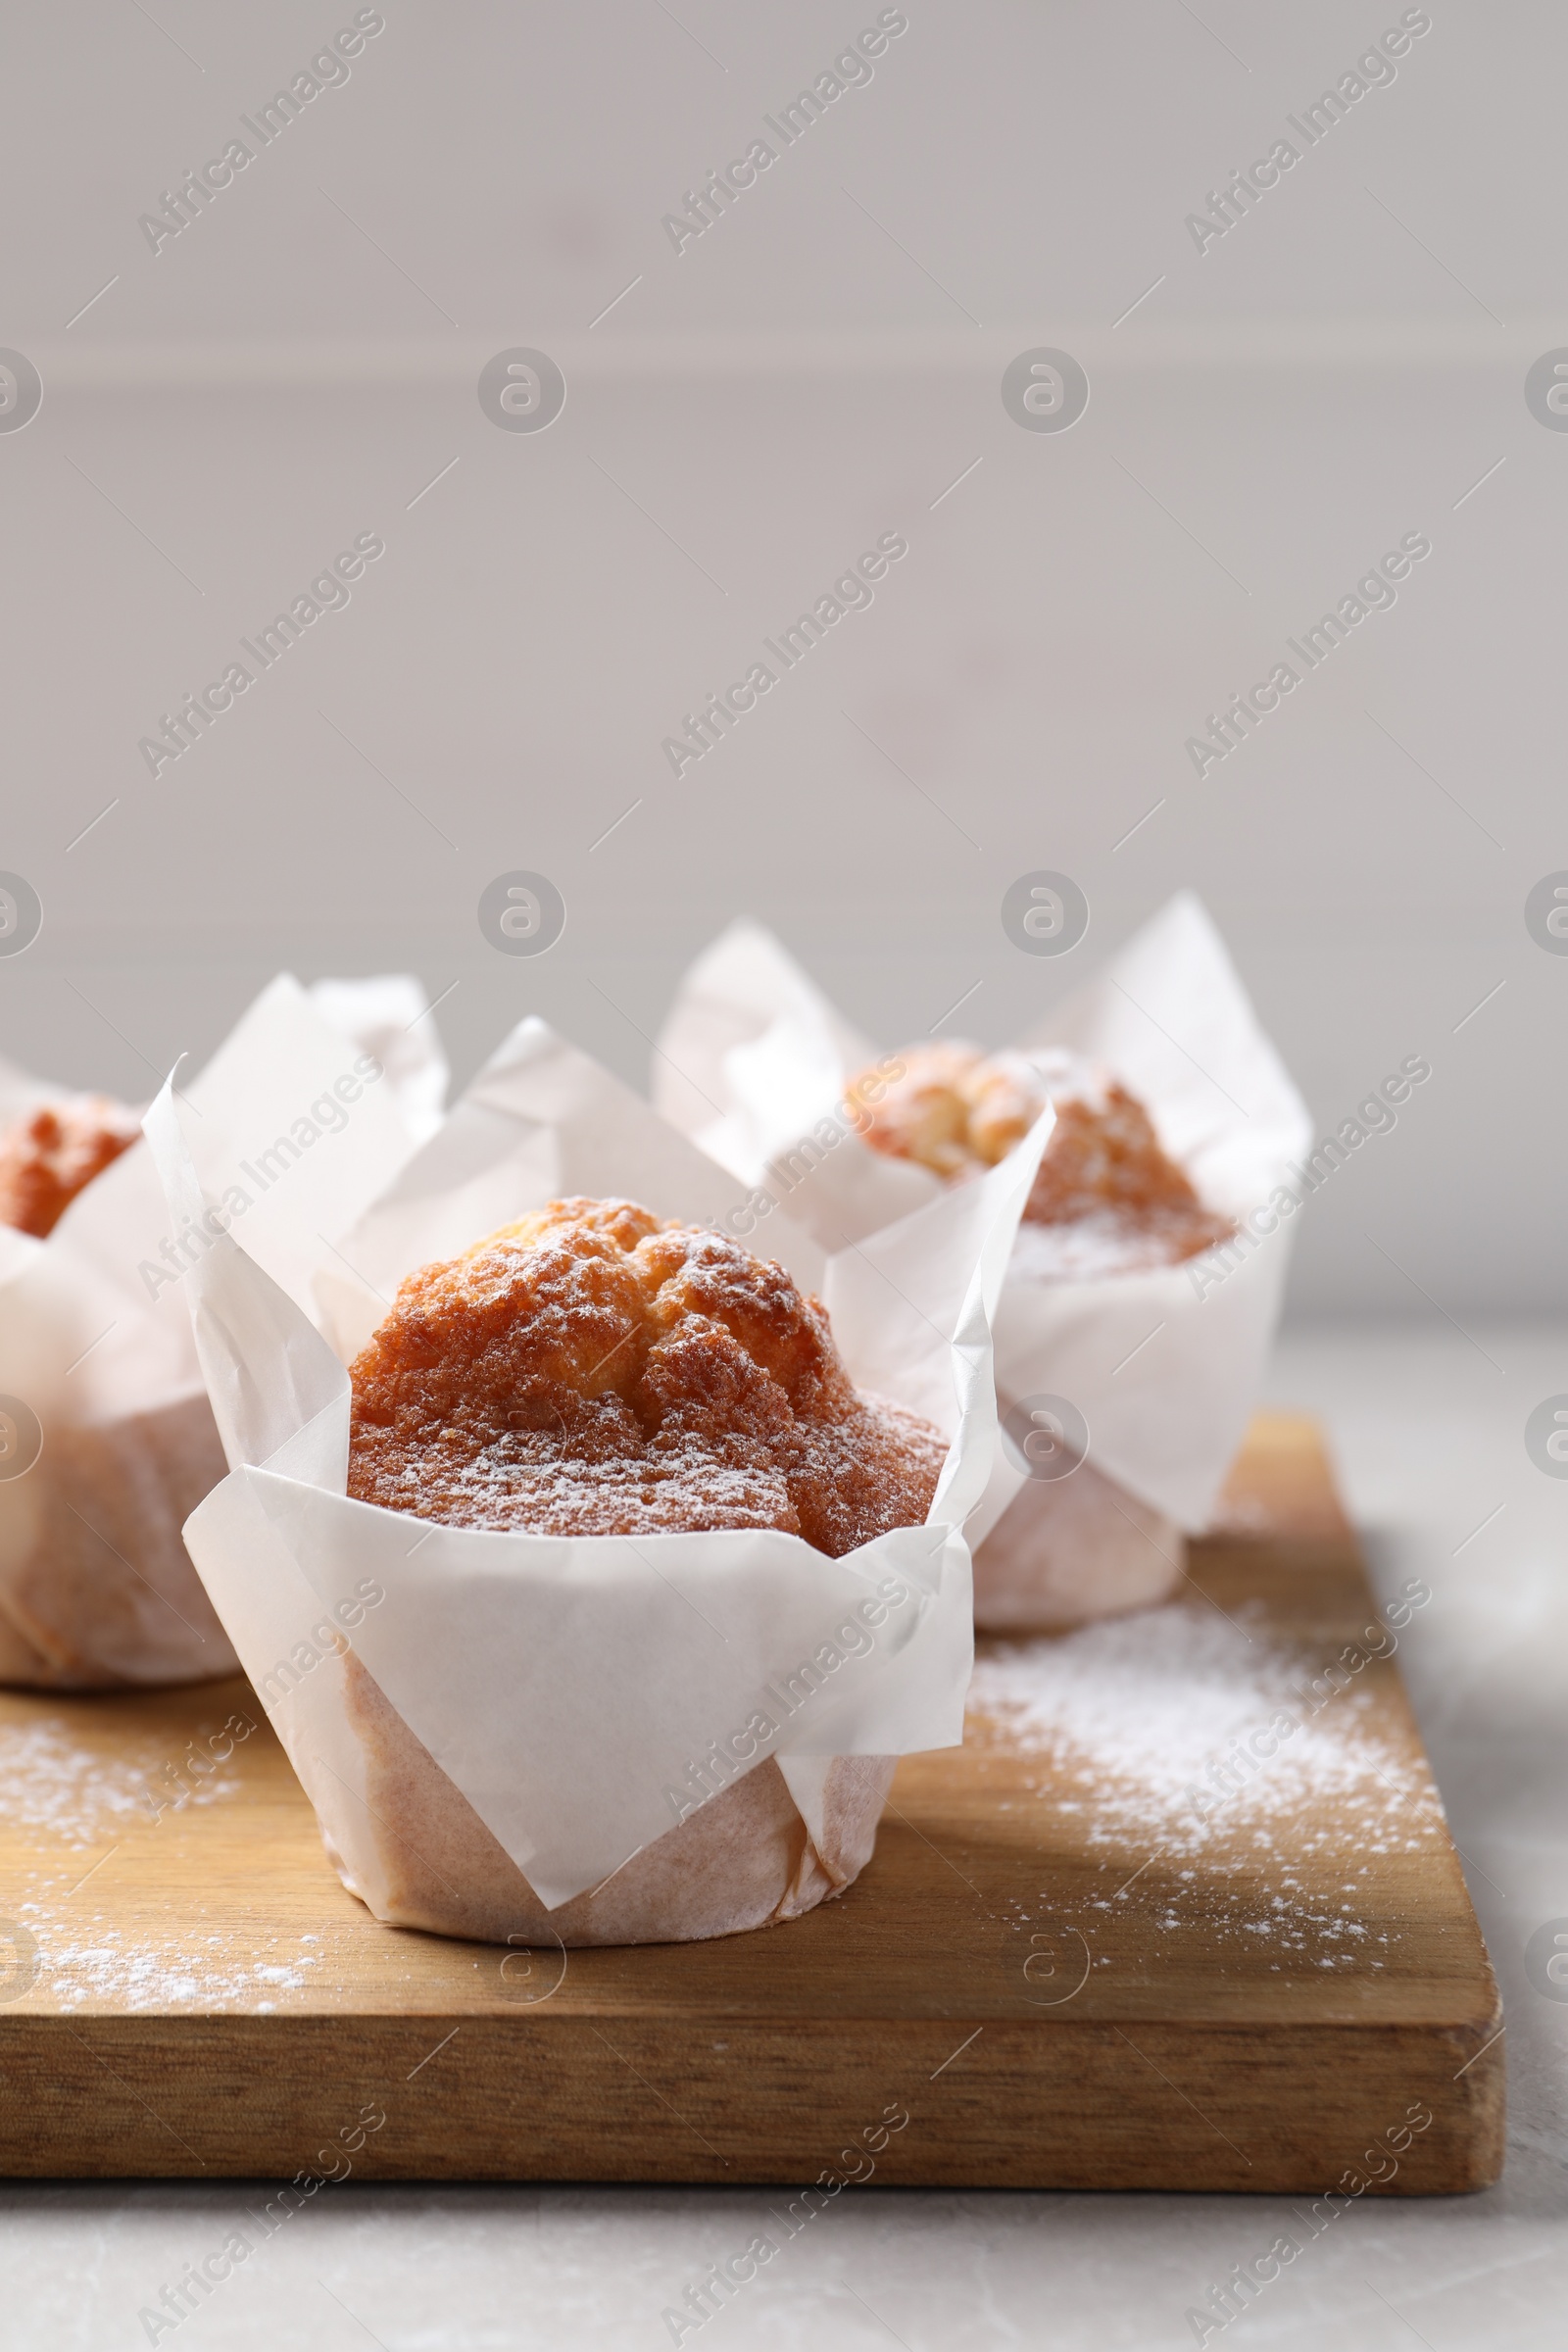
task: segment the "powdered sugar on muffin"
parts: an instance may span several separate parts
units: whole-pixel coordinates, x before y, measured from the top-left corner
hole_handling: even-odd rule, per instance
[[[1056,1115],[1020,1225],[1012,1262],[1015,1271],[1040,1280],[1081,1280],[1179,1263],[1229,1237],[1232,1222],[1205,1206],[1186,1174],[1163,1150],[1146,1108],[1108,1070],[1055,1048],[1029,1060],[1014,1052],[988,1056],[972,1046],[946,1043],[910,1049],[901,1055],[906,1075],[862,1102],[859,1078],[847,1091],[864,1140],[875,1150],[923,1164],[947,1182],[964,1181],[1003,1159],[1051,1101]]]
[[[1013,1263],[1040,1279],[1079,1279],[1179,1263],[1225,1240],[1233,1230],[1231,1221],[1206,1207],[1184,1171],[1164,1152],[1144,1104],[1108,1073],[1064,1052],[1041,1057],[1040,1070],[1056,1111],[1055,1123],[1023,1213]]]
[[[349,1494],[365,1501],[449,1523],[564,1536],[777,1527],[836,1558],[895,1527],[924,1523],[948,1448],[940,1431],[900,1406],[857,1392],[837,1353],[825,1310],[779,1267],[710,1230],[665,1222],[629,1201],[560,1200],[489,1237],[456,1259],[421,1268],[402,1285],[393,1310],[354,1364]]]

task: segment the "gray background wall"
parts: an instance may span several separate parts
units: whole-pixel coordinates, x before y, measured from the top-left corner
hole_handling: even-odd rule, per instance
[[[192,225],[154,256],[136,222],[354,16],[316,0],[252,13],[162,0],[157,15],[93,0],[0,27],[9,258],[1,337],[42,371],[42,412],[0,443],[0,600],[8,661],[0,858],[42,894],[43,934],[0,970],[0,1049],[52,1074],[144,1094],[179,1050],[208,1050],[267,975],[414,966],[426,979],[461,1075],[522,1009],[537,1008],[636,1080],[681,965],[736,910],[770,921],[859,1022],[891,1043],[922,1032],[978,981],[956,1024],[1000,1043],[1185,882],[1204,894],[1320,1122],[1336,1122],[1404,1054],[1426,1054],[1434,1079],[1312,1205],[1294,1277],[1299,1310],[1476,1313],[1559,1308],[1565,959],[1526,935],[1526,892],[1568,858],[1558,707],[1568,443],[1526,410],[1525,369],[1567,336],[1558,188],[1566,21],[1550,6],[1433,3],[1431,31],[1237,227],[1200,256],[1183,220],[1401,16],[1396,5],[965,5],[909,0],[907,32],[714,227],[676,256],[660,221],[878,15],[845,0],[762,11],[716,0],[546,8],[386,4],[384,32]],[[887,529],[910,544],[876,595],[678,783],[660,740]],[[178,763],[148,776],[136,743],[364,529],[383,533],[387,554]],[[1242,749],[1199,780],[1183,742],[1409,530],[1434,553]],[[1072,873],[1092,902],[1090,937],[1057,964],[1019,956],[998,921],[1005,885],[1042,865]],[[497,956],[474,918],[485,882],[513,866],[545,870],[568,903],[565,936],[537,962]],[[1093,398],[1069,433],[1023,432],[999,399],[1004,366],[1040,344],[1079,359]],[[556,358],[569,397],[548,432],[501,432],[475,398],[480,367],[516,344]]]

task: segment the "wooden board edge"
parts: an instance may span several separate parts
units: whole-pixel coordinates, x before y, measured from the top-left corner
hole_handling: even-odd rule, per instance
[[[1500,2028],[1347,2026],[1273,2031],[1088,2021],[1042,2037],[1034,2021],[854,2020],[808,2025],[716,2018],[672,2034],[667,2020],[612,2020],[609,2036],[583,2017],[486,2015],[465,2020],[437,2060],[410,2062],[447,2020],[140,2017],[17,2020],[1,2036],[0,2177],[284,2179],[329,2169],[328,2154],[367,2103],[385,2112],[387,2135],[367,2139],[350,2167],[360,2180],[556,2180],[764,2185],[816,2180],[897,2106],[910,2119],[879,2153],[873,2175],[885,2185],[1323,2195],[1449,2195],[1486,2189],[1502,2171],[1505,2095]],[[74,2133],[59,2101],[91,2125]],[[1303,2112],[1300,2085],[1318,2092]]]

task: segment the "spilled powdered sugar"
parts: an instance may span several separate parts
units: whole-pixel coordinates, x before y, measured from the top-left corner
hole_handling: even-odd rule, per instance
[[[317,1935],[273,1937],[274,1957],[265,1962],[237,1955],[254,1951],[256,1936],[243,1928],[225,1933],[192,1930],[163,1947],[149,1942],[144,1931],[130,1933],[110,1924],[102,1910],[78,1921],[70,1911],[31,1901],[19,1906],[17,1917],[39,1943],[40,1982],[54,1998],[74,2009],[90,2001],[112,2001],[119,2010],[139,2011],[191,2007],[206,2011],[230,2007],[260,2015],[276,2009],[273,1993],[305,1987],[307,1970],[319,1965],[320,1955],[305,1948],[318,1943]]]
[[[79,1848],[94,1844],[138,1821],[150,1822],[147,1789],[172,1759],[167,1743],[151,1735],[109,1755],[74,1740],[58,1719],[40,1715],[29,1721],[0,1721],[0,1784],[10,1824]],[[216,1772],[193,1788],[189,1803],[209,1803],[240,1787],[236,1779]]]
[[[1321,1658],[1269,1633],[1261,1609],[1244,1609],[1235,1620],[1204,1604],[1181,1603],[1087,1627],[1067,1637],[996,1645],[977,1659],[968,1704],[1015,1752],[1050,1765],[1028,1788],[1074,1821],[1074,1837],[1091,1858],[1100,1849],[1122,1880],[1089,1906],[1106,1912],[1133,1889],[1163,1907],[1158,1925],[1172,1931],[1201,1918],[1205,1933],[1263,1938],[1292,1953],[1315,1951],[1315,1966],[1353,1965],[1356,1943],[1388,1942],[1359,1916],[1377,1857],[1419,1850],[1442,1835],[1442,1812],[1427,1775],[1381,1733],[1369,1690],[1348,1675],[1336,1690]]]
[[[131,1931],[113,1924],[101,1902],[98,1873],[169,1833],[162,1825],[189,1808],[206,1807],[239,1793],[241,1779],[209,1759],[200,1774],[164,1734],[120,1732],[113,1752],[83,1743],[60,1717],[32,1711],[0,1723],[0,1782],[8,1824],[34,1847],[32,1863],[6,1891],[5,1913],[34,1942],[37,1990],[73,2008],[103,1998],[130,2010],[232,2005],[269,2010],[274,1989],[302,1986],[313,1956],[292,1949],[264,1964],[237,1955],[255,1951],[253,1934],[218,1935],[193,1922],[150,1935],[143,1924]],[[173,1770],[186,1771],[187,1795],[171,1777]]]
[[[1188,1792],[1200,1791],[1233,1836],[1241,1820],[1266,1839],[1268,1824],[1334,1799],[1370,1799],[1366,1783],[1390,1774],[1379,1814],[1408,1809],[1408,1774],[1368,1721],[1365,1690],[1349,1688],[1313,1715],[1314,1698],[1301,1690],[1321,1662],[1267,1636],[1257,1619],[1233,1623],[1215,1611],[1183,1603],[1100,1623],[1065,1638],[1008,1644],[976,1661],[970,1709],[1000,1720],[1024,1752],[1054,1754],[1092,1788],[1100,1839],[1154,1841],[1183,1852],[1201,1851],[1211,1833]],[[1265,1730],[1280,1713],[1295,1719],[1270,1758],[1254,1757],[1251,1773],[1229,1797],[1207,1778],[1212,1763],[1224,1764],[1235,1743]]]

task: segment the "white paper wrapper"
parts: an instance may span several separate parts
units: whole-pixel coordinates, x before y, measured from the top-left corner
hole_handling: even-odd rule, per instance
[[[187,1523],[186,1538],[211,1596],[289,1752],[348,1881],[382,1915],[505,1936],[507,1924],[452,1903],[433,1919],[397,1900],[368,1781],[365,1678],[408,1733],[406,1761],[432,1760],[522,1880],[516,1931],[533,1933],[529,1900],[556,1912],[620,1871],[632,1882],[660,1840],[702,1843],[709,1807],[674,1828],[693,1765],[719,1744],[730,1760],[711,1813],[783,1781],[810,1841],[803,1870],[835,1849],[833,1760],[876,1759],[959,1741],[971,1654],[969,1558],[961,1527],[988,1480],[996,1431],[989,1320],[1048,1123],[983,1183],[931,1203],[914,1219],[830,1260],[783,1216],[757,1221],[744,1189],[584,1054],[530,1018],[510,1036],[446,1122],[334,1252],[313,1251],[309,1182],[292,1194],[293,1266],[279,1287],[234,1239],[215,1244],[187,1282],[198,1348],[232,1471]],[[571,1541],[435,1525],[346,1497],[350,1391],[345,1366],[404,1276],[557,1196],[636,1199],[661,1215],[727,1230],[823,1296],[851,1377],[934,1420],[953,1441],[927,1525],[897,1530],[836,1561],[782,1532],[714,1532]],[[190,1120],[166,1089],[146,1121],[175,1214],[201,1212]],[[878,1589],[904,1593],[853,1653],[800,1681],[801,1704],[786,1707],[790,1680]],[[623,1933],[711,1934],[757,1921],[716,1899],[652,1932],[642,1914]],[[737,1764],[737,1737],[759,1713],[774,1725]],[[333,1615],[354,1644],[346,1676]],[[620,1939],[595,1923],[572,1940]]]
[[[147,1146],[139,1141],[82,1190],[44,1241],[0,1226],[0,1396],[18,1399],[42,1429],[42,1450],[22,1474],[0,1478],[0,1680],[76,1689],[194,1680],[233,1673],[237,1660],[187,1556],[179,1532],[184,1518],[225,1470],[181,1295],[181,1250]],[[282,1198],[308,1124],[323,1230],[335,1237],[369,1197],[344,1166],[343,1128],[374,1146],[377,1182],[428,1133],[446,1072],[418,983],[404,977],[320,983],[309,992],[285,975],[263,992],[186,1093],[200,1158],[219,1196],[237,1183],[254,1198],[246,1221],[260,1252],[287,1264],[271,1184],[237,1169],[270,1154]],[[0,1124],[75,1089],[53,1086],[0,1063]],[[351,1075],[357,1056],[381,1055],[386,1077],[368,1084]],[[288,1080],[270,1092],[255,1083],[258,1062],[271,1058]],[[346,1072],[357,1101],[347,1109],[331,1093]]]
[[[1049,1283],[1025,1278],[1025,1234],[998,1309],[995,1338],[998,1393],[1004,1406],[1045,1394],[1069,1398],[1088,1422],[1091,1462],[1155,1517],[1172,1531],[1204,1526],[1251,1409],[1288,1271],[1289,1223],[1217,1281],[1200,1284],[1202,1261],[1102,1280]],[[840,1115],[845,1081],[873,1056],[768,932],[738,922],[691,967],[658,1044],[656,1099],[668,1116],[747,1181],[769,1191],[828,1248],[862,1239],[943,1190],[928,1170],[871,1151]],[[1162,1142],[1210,1206],[1240,1218],[1267,1201],[1308,1141],[1307,1111],[1252,1010],[1220,938],[1197,897],[1183,891],[1062,1008],[1014,1042],[1025,1055],[1062,1045],[1108,1066],[1148,1107]],[[1022,1474],[1003,1450],[973,1533],[978,1543],[1024,1485]],[[1060,1516],[1061,1496],[1045,1482],[1025,1501]]]

